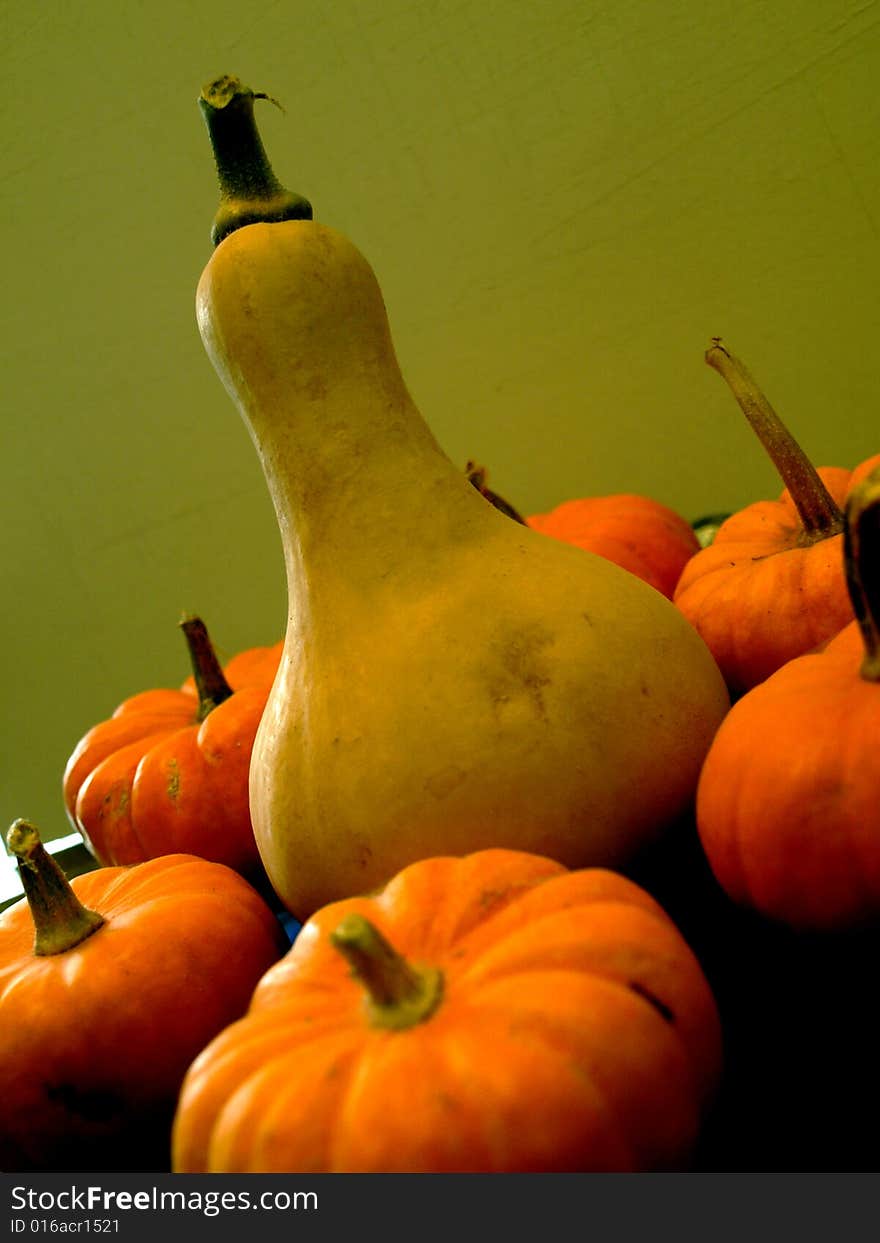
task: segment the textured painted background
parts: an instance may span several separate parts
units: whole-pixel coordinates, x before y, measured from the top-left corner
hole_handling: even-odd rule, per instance
[[[329,3],[188,0],[3,6],[3,476],[0,540],[3,705],[0,784],[3,822],[26,814],[53,836],[68,831],[60,800],[60,772],[78,736],[133,691],[178,683],[188,671],[176,623],[183,609],[202,613],[224,654],[281,637],[285,608],[278,533],[250,440],[202,352],[192,308],[217,192],[196,96],[203,82],[225,71],[280,98],[287,112],[262,106],[260,125],[280,177],[310,197],[320,218],[348,233],[372,261],[383,287],[404,372],[417,401],[451,458],[488,463],[492,484],[528,513],[585,492],[645,491],[692,518],[775,493],[779,486],[719,379],[701,361],[709,337],[719,333],[746,361],[817,463],[851,464],[876,449],[880,26],[877,5],[856,0],[749,0],[736,4],[504,0]]]

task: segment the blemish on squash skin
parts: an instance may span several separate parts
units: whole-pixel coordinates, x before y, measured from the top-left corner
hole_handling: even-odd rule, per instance
[[[512,628],[508,634],[500,636],[493,645],[495,661],[491,662],[487,675],[490,699],[498,712],[509,703],[525,696],[531,701],[535,714],[545,720],[547,715],[543,692],[553,682],[542,656],[542,651],[553,643],[553,633],[539,624]]]
[[[427,778],[424,783],[426,791],[439,800],[447,796],[465,780],[466,774],[462,769],[455,765],[451,765]]]
[[[128,805],[129,799],[128,793],[124,787],[120,789],[112,789],[104,797],[102,801],[102,809],[105,809],[107,814],[120,816],[124,814]],[[114,795],[117,796],[115,808],[114,805]]]
[[[168,779],[166,785],[166,792],[169,798],[172,802],[176,802],[179,795],[180,787],[180,773],[179,766],[176,759],[171,759],[168,764]]]
[[[356,838],[352,844],[352,851],[354,862],[361,870],[365,870],[370,866],[373,855],[372,848],[365,839]]]

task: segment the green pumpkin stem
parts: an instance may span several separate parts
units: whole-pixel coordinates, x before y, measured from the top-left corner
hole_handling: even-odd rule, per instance
[[[778,472],[798,512],[805,534],[805,541],[809,543],[840,533],[844,527],[843,514],[823,483],[818,473],[797,442],[792,436],[740,360],[733,356],[716,337],[705,356],[706,362],[718,372],[726,382]]]
[[[187,645],[199,700],[197,719],[202,722],[213,709],[233,695],[234,691],[226,679],[204,623],[199,617],[185,616],[180,623]]]
[[[212,225],[211,238],[215,247],[230,233],[248,224],[312,218],[312,205],[303,197],[287,190],[277,179],[268,160],[254,119],[254,101],[261,98],[276,102],[264,93],[255,93],[231,75],[224,75],[203,87],[199,100],[199,105],[206,123],[213,151],[220,187],[221,201]]]
[[[865,653],[860,670],[863,679],[880,683],[880,469],[876,469],[851,491],[846,504],[844,536],[844,561],[848,588],[855,615],[864,641]]]
[[[102,915],[82,905],[58,863],[44,848],[36,826],[23,819],[18,819],[9,828],[6,838],[7,846],[16,859],[26,899],[33,919],[35,931],[34,952],[36,956],[48,956],[63,953],[84,941],[106,922]]]
[[[375,1026],[393,1029],[405,1029],[427,1019],[439,1003],[442,995],[443,978],[440,970],[430,967],[416,967],[403,958],[368,919],[354,913],[345,917],[330,935],[330,941],[349,963],[353,975],[365,989],[367,1006],[371,1023]]]

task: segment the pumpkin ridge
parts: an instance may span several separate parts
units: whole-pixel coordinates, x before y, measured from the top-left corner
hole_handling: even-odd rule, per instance
[[[330,1142],[327,1147],[327,1171],[335,1173],[345,1173],[351,1168],[345,1157],[344,1141],[350,1129],[345,1124],[346,1117],[355,1115],[358,1107],[358,1093],[363,1083],[377,1073],[372,1067],[377,1055],[388,1041],[413,1039],[412,1029],[378,1031],[374,1029],[358,1050],[354,1051],[345,1084],[337,1098],[332,1125],[329,1129]],[[427,1067],[428,1059],[424,1028],[419,1027],[417,1038],[423,1047],[423,1064]],[[440,1005],[446,1006],[445,997]]]
[[[526,911],[529,919],[557,914],[562,910],[586,909],[600,903],[612,902],[644,910],[669,923],[669,916],[652,897],[618,872],[599,867],[589,869],[586,892],[579,888],[587,874],[584,870],[571,871],[556,864],[556,870],[544,875],[537,875],[531,883],[521,885],[511,893],[510,899],[461,933],[456,929],[447,942],[447,949],[456,948],[458,957],[467,950],[469,941],[486,939],[488,949],[497,946],[499,925],[505,936],[519,932],[523,913],[521,904],[529,905],[533,901],[547,903],[547,909],[534,914],[530,909]],[[561,890],[564,896],[557,900],[556,896]],[[508,922],[512,925],[508,931],[504,926]]]
[[[608,999],[626,1005],[636,1004],[650,1026],[655,1029],[654,1039],[665,1040],[684,1080],[694,1139],[699,1125],[700,1105],[704,1097],[692,1052],[677,1025],[668,1019],[669,1007],[637,982],[613,979],[592,971],[586,982],[590,989],[605,993]],[[608,1103],[607,1118],[620,1119],[622,1112],[611,1095],[613,1088],[611,1083],[603,1084],[602,1054],[605,1041],[593,1031],[590,1043],[594,1064],[590,1072],[577,1064],[571,1054],[573,1033],[583,1038],[582,1025],[576,1017],[562,1012],[554,1014],[552,1004],[537,1012],[538,1024],[509,1033],[514,1040],[541,1046],[571,1065],[578,1075],[587,1076],[594,1090]],[[503,998],[490,998],[473,999],[467,1007],[473,1010],[477,1029],[485,1025],[485,1013],[497,1007],[502,1017],[510,1004]],[[646,1169],[644,1145],[640,1145],[637,1136],[618,1129],[618,1137],[633,1159],[629,1168]],[[565,978],[582,988],[585,982],[583,973],[562,968],[553,973],[559,978],[559,994],[565,993]],[[548,970],[542,968],[523,973],[526,979],[523,995],[528,996],[528,974],[546,980]],[[633,1115],[631,1122],[637,1132],[640,1120]],[[503,985],[512,982],[510,976],[505,980],[492,981]],[[517,1021],[522,1024],[522,1012]],[[672,1093],[678,1099],[681,1094]]]
[[[142,776],[150,766],[151,758],[155,753],[154,747],[150,747],[142,755],[136,767],[130,783],[129,796],[132,803],[136,801],[139,784]],[[158,852],[146,842],[140,832],[141,817],[134,815],[133,808],[128,817],[132,835],[146,862]],[[155,748],[173,745],[175,739],[187,739],[191,725],[155,741]],[[183,853],[175,834],[173,847],[157,853],[162,854],[172,854]],[[173,803],[176,796],[168,789],[167,798]],[[151,820],[144,820],[144,826],[149,829],[151,825]],[[166,822],[166,816],[162,815],[159,819]],[[179,788],[179,769],[178,771],[178,790]]]
[[[176,831],[175,818],[164,803],[155,809],[151,817],[137,813],[143,796],[141,790],[159,755],[168,753],[163,749],[173,747],[178,738],[180,748],[186,748],[192,726],[155,741],[155,745],[143,753],[131,779],[129,794],[131,805],[129,820],[132,836],[146,861],[158,856],[183,854],[200,855],[198,849],[185,850]],[[175,809],[180,787],[180,765],[176,762],[173,789],[170,777],[163,782],[165,789],[165,802]],[[151,842],[149,836],[150,830],[156,835]]]
[[[118,721],[133,715],[140,716],[145,713],[161,718],[178,716],[185,713],[188,721],[197,709],[197,693],[194,687],[184,684],[177,686],[155,687],[135,692],[127,697],[118,704],[107,719],[97,724],[93,729],[102,729],[110,721]]]
[[[451,895],[456,892],[467,894],[488,864],[494,861],[496,869],[489,886],[480,883],[477,904],[469,895],[437,939],[431,937],[421,953],[447,954],[452,947],[460,944],[480,929],[490,928],[496,918],[502,918],[520,901],[551,881],[558,882],[569,874],[562,866],[547,856],[533,856],[531,876],[522,878],[522,860],[510,858],[511,853],[503,848],[486,848],[477,856],[451,857],[449,867],[443,874],[444,891],[442,905],[452,904]],[[378,905],[393,911],[395,900],[392,891],[387,899],[384,893]],[[513,866],[514,880],[501,872],[505,861]],[[436,893],[430,893],[432,907],[436,899]],[[432,869],[432,880],[436,880],[436,869]],[[474,869],[479,875],[473,877]]]
[[[632,931],[627,927],[622,941],[601,928],[594,942],[598,955],[592,958],[590,932],[586,930],[582,943],[583,960],[575,961],[578,945],[576,937],[563,941],[563,959],[541,961],[538,950],[525,961],[499,962],[486,967],[485,958],[491,954],[503,955],[504,942],[519,937],[522,941],[522,950],[528,955],[531,940],[537,946],[543,944],[538,929],[562,918],[574,919],[577,910],[575,906],[530,916],[527,928],[511,928],[508,935],[500,936],[482,952],[460,964],[451,959],[447,976],[450,993],[464,983],[471,987],[481,987],[531,973],[555,970],[586,970],[592,978],[632,991],[633,983],[651,992],[665,1005],[675,1010],[674,998],[677,994],[685,1000],[684,1015],[686,1026],[674,1023],[676,1032],[700,1068],[701,1079],[711,1079],[714,1054],[704,1058],[705,1029],[714,1000],[710,1004],[711,990],[704,991],[704,979],[700,963],[663,910],[609,901],[595,904],[618,909],[622,916],[649,919],[663,939],[664,957],[660,960],[668,965],[672,996],[659,986],[656,972],[640,975],[641,948],[649,934],[642,929]],[[619,946],[625,951],[622,963],[602,959],[600,955]],[[563,933],[554,928],[549,942],[558,945]],[[630,946],[636,951],[634,959],[627,962],[626,953]],[[656,949],[645,961],[651,966],[657,961]],[[695,987],[701,995],[701,1005],[695,1006]],[[692,1016],[699,1010],[703,1017],[695,1023]],[[642,995],[644,1005],[652,1004]]]
[[[123,747],[138,742],[146,743],[151,737],[162,737],[172,728],[182,727],[186,722],[181,713],[170,711],[166,713],[137,714],[133,713],[112,717],[91,728],[77,745],[68,762],[64,778],[64,788],[68,806],[72,807],[80,788],[95,767]],[[80,768],[84,769],[83,776],[78,775]],[[168,725],[173,720],[175,725]]]
[[[100,911],[108,922],[116,916],[121,889],[123,906],[118,909],[124,909],[129,903],[128,893],[135,894],[139,886],[132,885],[128,878],[130,874],[128,868],[122,865],[110,864],[83,874],[82,878],[77,878],[77,891],[82,901],[84,895],[93,887],[101,893],[95,904],[100,903]],[[99,873],[102,884],[98,883]]]
[[[814,558],[804,558],[802,549],[791,547],[725,570],[721,565],[694,580],[675,600],[713,649],[723,644],[725,674],[734,696],[758,685],[780,669],[779,656],[785,654],[786,662],[825,642],[849,621],[852,612],[846,594],[840,591],[821,612],[806,610],[795,616],[786,615],[785,599],[815,595],[817,578],[843,579],[842,561],[838,571],[835,553],[842,547],[840,534],[820,541]],[[730,628],[727,614],[733,600],[744,607],[736,628]],[[826,556],[821,556],[818,547],[824,548]]]
[[[102,866],[117,866],[120,862],[117,856],[116,845],[121,836],[141,852],[140,863],[146,860],[141,844],[130,829],[130,789],[138,758],[143,750],[143,740],[137,739],[110,753],[88,772],[77,791],[74,810],[76,826],[90,850]],[[98,798],[100,811],[91,815],[91,804]],[[120,820],[129,827],[128,833],[118,828]]]
[[[605,897],[586,902],[576,902],[568,906],[561,906],[536,914],[530,914],[527,932],[530,938],[533,931],[540,930],[542,924],[555,922],[564,917],[574,917],[586,910],[594,911],[600,907],[616,908],[628,915],[633,909],[632,904],[621,898]],[[464,963],[460,972],[454,972],[457,979],[466,980],[474,973],[479,972],[486,956],[502,952],[503,944],[527,934],[521,923],[499,931],[493,928],[491,920],[485,926],[487,939],[491,933],[493,939]],[[670,920],[663,911],[655,912],[643,906],[634,908],[656,921],[667,933],[670,929]],[[501,967],[498,971],[498,976],[524,969],[513,965],[508,969]],[[458,947],[463,957],[467,950],[467,937]],[[494,970],[489,978],[497,978]]]
[[[186,853],[196,855],[200,853],[194,844],[192,850],[185,850],[180,839],[180,829],[186,835],[186,825],[178,823],[176,813],[180,788],[181,770],[193,764],[203,764],[204,760],[198,744],[198,733],[193,734],[193,724],[155,741],[155,745],[144,752],[136,768],[131,782],[130,795],[133,804],[130,819],[132,834],[147,860],[157,855]],[[162,760],[174,762],[173,779],[163,775],[160,781],[164,794],[164,801],[154,810],[152,815],[135,814],[135,805],[140,806],[144,790],[155,780],[154,769],[162,773]],[[202,770],[187,776],[187,785],[199,787],[202,779]],[[147,835],[146,841],[141,831],[141,826]]]
[[[639,980],[628,978],[627,972],[617,976],[597,970],[589,969],[589,980],[600,987],[613,990],[617,996],[630,994],[647,1006],[669,1029],[681,1049],[685,1061],[690,1063],[690,1051],[677,1021],[677,1016],[672,1008],[652,989]],[[516,982],[521,978],[527,982],[529,976],[544,978],[551,973],[577,981],[583,978],[584,973],[576,968],[536,966],[505,974],[493,976],[484,982],[487,989],[496,983],[500,986]],[[479,999],[469,1003],[469,1007],[478,1010],[491,1008],[491,1004]]]
[[[556,1064],[564,1066],[574,1081],[583,1083],[598,1100],[602,1115],[602,1125],[606,1141],[620,1155],[614,1164],[622,1169],[635,1169],[633,1145],[623,1131],[606,1089],[598,1082],[595,1075],[587,1073],[571,1056],[567,1055],[550,1043],[543,1032],[539,1037],[518,1032],[515,1036],[511,1033],[509,1037],[515,1044],[525,1049],[540,1049],[543,1055],[549,1055]],[[477,1117],[482,1123],[485,1133],[491,1120],[486,1112],[478,1111]]]
[[[238,711],[260,715],[268,695],[270,684],[265,682],[250,682],[246,685],[237,687],[230,698],[215,706],[200,724],[196,736],[200,752],[207,763],[214,763],[224,758],[207,749],[213,741],[212,735],[228,727],[226,717],[232,713],[234,705]]]
[[[80,898],[93,888],[101,893],[102,913],[109,920],[112,916],[139,904],[143,900],[144,892],[154,886],[162,890],[168,868],[196,864],[203,865],[207,862],[185,852],[177,852],[148,860],[137,865],[138,871],[128,865],[115,865],[95,869],[76,878],[76,888]],[[206,882],[203,890],[187,889],[188,896],[200,896],[215,892]],[[224,901],[231,901],[230,894],[224,894]]]
[[[92,729],[79,743],[68,760],[62,780],[62,795],[68,818],[95,855],[99,858],[99,851],[84,823],[81,813],[85,814],[85,803],[91,796],[88,789],[83,793],[92,776],[98,769],[102,769],[102,777],[96,779],[95,786],[103,779],[103,774],[113,772],[113,761],[127,747],[134,753],[152,740],[164,737],[167,730],[167,725],[149,726],[143,730],[131,724],[138,718],[111,718]],[[102,862],[111,862],[101,850]],[[95,833],[94,838],[100,838],[100,833]]]
[[[295,1041],[298,1048],[306,1048],[323,1040],[338,1027],[341,1018],[335,1011],[310,1031],[299,1014],[292,1016],[280,1006],[272,1011],[256,1012],[250,1011],[227,1027],[192,1063],[188,1073],[189,1083],[180,1098],[172,1134],[173,1165],[176,1172],[204,1172],[191,1167],[189,1157],[197,1145],[195,1139],[220,1128],[223,1114],[233,1097],[240,1091],[246,1096],[263,1071],[268,1076],[279,1073],[288,1056],[289,1041]],[[223,1087],[229,1077],[237,1084],[233,1093],[224,1096]],[[187,1115],[185,1123],[180,1120],[183,1112]]]
[[[334,1082],[335,1100],[332,1109],[327,1108],[326,1085],[321,1095],[321,1113],[330,1118],[325,1127],[325,1142],[323,1148],[323,1161],[316,1162],[317,1172],[342,1172],[334,1155],[334,1138],[345,1129],[339,1126],[339,1120],[344,1116],[358,1071],[369,1052],[369,1044],[360,1047],[361,1035],[356,1027],[335,1036],[329,1032],[317,1043],[319,1054],[328,1041],[341,1046],[330,1054],[334,1060],[331,1071]],[[265,1128],[266,1118],[271,1132],[272,1117],[288,1110],[288,1099],[292,1094],[296,1100],[296,1090],[300,1085],[285,1080],[283,1087],[274,1089],[268,1111],[259,1111],[261,1133]],[[257,1078],[251,1081],[249,1096],[254,1095],[254,1085],[259,1083],[259,1072]],[[258,1156],[264,1150],[264,1143],[260,1143],[255,1151]],[[286,1055],[282,1052],[277,1060],[282,1066]],[[267,1091],[272,1087],[267,1076]]]
[[[474,1044],[474,1033],[455,1030],[461,1016],[461,1005],[454,1005],[454,1012],[409,1031],[381,1033],[368,1041],[360,1052],[336,1114],[334,1128],[340,1138],[332,1150],[329,1172],[419,1172],[425,1160],[413,1152],[401,1160],[387,1157],[387,1144],[378,1150],[382,1162],[376,1161],[376,1149],[365,1151],[360,1136],[368,1130],[361,1115],[365,1107],[362,1092],[369,1092],[371,1082],[413,1083],[401,1068],[411,1066],[411,1061],[396,1062],[396,1055],[417,1056],[419,1087],[430,1094],[430,1084],[443,1085],[433,1104],[449,1110],[449,1120],[442,1133],[453,1138],[451,1149],[472,1156],[450,1161],[450,1150],[444,1151],[441,1163],[437,1164],[436,1149],[430,1160],[431,1168],[439,1172],[468,1172],[473,1166],[473,1143],[482,1141],[483,1151],[477,1157],[477,1169],[510,1168],[492,1135],[493,1122],[498,1137],[498,1121],[509,1098],[503,1090],[491,1092],[494,1107],[487,1109],[489,1092],[483,1076],[475,1084],[473,1070],[475,1055],[462,1054],[460,1046]],[[596,1086],[570,1066],[575,1083],[581,1082],[594,1095],[599,1095]],[[552,1051],[537,1043],[531,1046],[544,1059],[556,1060]],[[504,1038],[503,1022],[492,1048],[498,1066],[498,1052]],[[478,1054],[488,1038],[485,1028],[476,1038]],[[391,1113],[400,1104],[407,1088],[388,1104]],[[427,1102],[416,1095],[415,1102],[421,1110]],[[528,1042],[518,1042],[518,1048],[528,1051]],[[491,1164],[486,1167],[482,1158],[488,1154]],[[432,1127],[432,1132],[439,1133],[439,1124]],[[373,1096],[372,1113],[378,1107]]]

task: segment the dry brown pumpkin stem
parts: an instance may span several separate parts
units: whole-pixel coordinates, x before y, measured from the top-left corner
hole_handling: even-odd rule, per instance
[[[105,923],[104,917],[81,904],[56,860],[45,850],[36,827],[25,819],[16,819],[8,830],[6,840],[9,850],[16,858],[25,894],[33,920],[35,930],[34,953],[38,956],[49,956],[65,952],[89,937]]]
[[[719,338],[715,338],[705,356],[706,362],[721,375],[728,385],[755,433],[775,466],[796,507],[808,543],[840,533],[844,527],[844,517],[815,468],[755,382],[742,362],[727,350]]]
[[[347,915],[330,935],[330,941],[349,963],[353,976],[365,987],[371,1023],[376,1026],[395,1029],[407,1028],[427,1019],[439,1003],[443,988],[443,977],[439,969],[431,967],[416,967],[401,956],[371,922],[359,914]]]
[[[252,91],[232,75],[224,75],[204,86],[199,99],[199,105],[206,123],[213,151],[221,193],[221,202],[213,222],[211,236],[215,246],[234,230],[253,223],[312,218],[312,208],[307,199],[286,189],[276,177],[267,156],[254,119],[254,100],[265,99],[278,103],[265,93]]]
[[[865,653],[860,670],[861,677],[869,681],[880,681],[880,470],[876,470],[857,485],[847,499],[844,535],[844,559],[848,590],[858,624],[864,641]]]
[[[478,465],[471,460],[465,465],[466,477],[482,496],[501,512],[513,520],[523,525],[527,525],[526,521],[518,511],[504,498],[489,488],[487,482],[487,471],[485,467]]]
[[[180,623],[187,645],[199,699],[198,720],[203,721],[213,709],[233,695],[234,691],[227,681],[210,639],[204,622],[196,616],[185,616]]]

